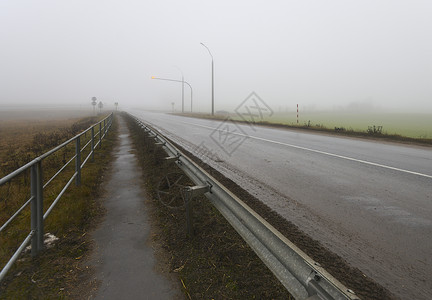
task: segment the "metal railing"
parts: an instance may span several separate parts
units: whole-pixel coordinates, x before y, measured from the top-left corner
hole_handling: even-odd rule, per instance
[[[144,130],[167,152],[169,160],[173,160],[178,166],[197,186],[186,188],[186,208],[190,210],[189,202],[195,194],[204,194],[249,245],[285,287],[297,300],[306,299],[359,299],[354,292],[346,287],[332,276],[323,268],[302,251],[230,191],[184,154],[157,130],[134,116],[130,115],[138,124]],[[188,228],[190,222],[188,219]]]
[[[94,160],[94,150],[102,145],[102,141],[112,124],[113,120],[113,112],[105,118],[84,131],[51,150],[38,157],[4,177],[0,179],[0,187],[30,169],[30,197],[0,228],[0,233],[13,222],[23,211],[26,207],[31,206],[31,229],[23,241],[3,268],[0,274],[0,281],[2,281],[7,273],[30,242],[31,242],[31,252],[32,256],[36,256],[44,247],[44,222],[55,206],[75,179],[76,186],[81,186],[81,170],[89,159]],[[44,185],[42,173],[42,162],[47,158],[58,151],[66,147],[71,143],[75,143],[75,153]],[[44,189],[60,174],[71,164],[75,159],[75,169],[73,174],[44,213]],[[81,146],[81,140],[83,136],[86,137],[88,132],[90,135],[89,139],[82,148]],[[90,151],[83,161],[81,159],[81,154],[90,145]],[[95,134],[95,126],[98,130]]]

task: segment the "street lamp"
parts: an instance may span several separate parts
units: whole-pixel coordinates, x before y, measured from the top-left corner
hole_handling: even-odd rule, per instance
[[[173,67],[175,67],[179,70],[182,75],[182,113],[184,113],[184,76],[182,71],[179,67],[175,66]]]
[[[193,93],[192,86],[187,82],[183,80],[177,80],[164,78],[160,78],[153,76],[152,75],[151,79],[161,80],[175,82],[179,82],[183,84],[187,84],[190,88],[191,92],[191,111],[192,113],[193,97]],[[183,109],[182,107],[182,112],[184,112]]]
[[[212,60],[212,115],[214,115],[214,62],[213,57],[209,49],[205,44],[201,42],[200,44],[206,48],[210,55]]]

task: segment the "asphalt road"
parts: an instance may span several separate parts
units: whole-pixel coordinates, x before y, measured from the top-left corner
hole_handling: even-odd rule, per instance
[[[140,111],[128,111],[136,116],[152,124],[173,140],[203,159],[223,174],[236,182],[332,251],[344,258],[353,266],[363,271],[364,275],[372,278],[402,299],[430,299],[432,292],[432,206],[432,148],[396,144],[302,132],[297,130],[285,130],[234,124],[227,122],[197,119]]]

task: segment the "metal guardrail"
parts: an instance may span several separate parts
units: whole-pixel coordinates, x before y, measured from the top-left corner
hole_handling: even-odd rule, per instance
[[[31,241],[31,252],[32,256],[36,256],[44,248],[44,222],[67,189],[71,185],[74,180],[78,187],[81,183],[81,170],[89,159],[94,160],[94,151],[97,146],[101,147],[102,141],[112,124],[113,118],[113,113],[99,122],[93,125],[84,131],[51,150],[38,157],[4,177],[0,179],[0,187],[30,168],[30,190],[31,196],[0,228],[0,232],[4,230],[28,205],[31,205],[31,229],[27,236],[0,272],[0,281],[2,281],[19,256]],[[42,174],[42,164],[43,160],[72,143],[75,143],[75,155],[68,161],[44,184]],[[75,159],[75,171],[51,204],[44,214],[44,189]],[[81,137],[86,134],[90,131],[90,140],[81,148]],[[81,162],[81,153],[90,145],[90,151],[85,159]],[[95,134],[95,127],[99,129]]]
[[[327,272],[318,263],[314,261],[255,212],[214,178],[185,155],[157,130],[134,116],[129,114],[138,124],[145,131],[166,151],[170,160],[174,160],[179,167],[197,186],[188,189],[187,201],[191,199],[195,191],[204,194],[249,245],[285,287],[297,300],[306,299],[310,300],[315,299],[359,299],[354,292],[346,287]]]

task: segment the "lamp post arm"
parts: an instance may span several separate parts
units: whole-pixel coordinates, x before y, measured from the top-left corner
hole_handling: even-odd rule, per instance
[[[212,59],[213,62],[213,57],[210,50],[209,49],[205,44],[201,42],[200,44],[206,48],[208,52]]]
[[[166,78],[160,78],[152,76],[151,79],[162,80],[166,81],[177,82],[186,84],[190,87],[191,91],[191,113],[192,111],[193,91],[192,86],[187,82],[183,80],[168,79]]]
[[[162,80],[169,81],[178,82],[182,83],[184,81],[180,80],[168,79],[165,78],[151,77],[151,79]],[[185,80],[184,82],[186,83]]]

